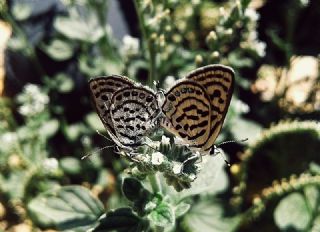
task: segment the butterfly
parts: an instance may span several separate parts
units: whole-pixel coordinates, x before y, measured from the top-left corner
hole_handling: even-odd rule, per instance
[[[161,122],[162,126],[182,140],[184,144],[188,144],[190,148],[200,152],[202,154],[214,154],[215,150],[214,143],[221,129],[232,97],[234,86],[234,72],[232,68],[223,65],[213,64],[196,69],[190,73],[165,93],[165,99],[162,107],[162,111],[165,117]]]
[[[161,109],[159,108],[157,98],[154,92],[149,88],[136,84],[127,77],[116,75],[107,76],[97,77],[89,80],[89,86],[92,97],[97,113],[111,138],[120,150],[132,155],[139,146],[143,145],[143,138],[157,128],[159,115],[161,114]]]

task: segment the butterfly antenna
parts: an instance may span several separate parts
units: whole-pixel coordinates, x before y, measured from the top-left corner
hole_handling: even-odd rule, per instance
[[[215,146],[218,148],[222,145],[229,143],[242,143],[248,141],[248,138],[240,140],[233,140],[225,141]]]
[[[112,140],[103,134],[98,130],[96,130],[96,133],[103,137],[107,140],[112,142]]]
[[[248,138],[240,140],[232,140],[223,142],[215,146],[217,150],[217,153],[220,154],[221,154],[221,156],[226,164],[227,164],[228,167],[232,167],[231,166],[230,162],[228,162],[223,152],[221,152],[221,148],[220,147],[225,144],[230,143],[236,143],[240,142],[242,143],[248,140]]]
[[[231,168],[231,165],[229,161],[227,161],[226,157],[222,151],[221,153],[221,148],[219,148],[218,146],[216,147],[217,153],[218,154],[222,155],[220,156],[229,168],[230,166]]]
[[[86,156],[81,157],[81,160],[83,160],[89,157],[94,154],[103,150],[110,147],[114,147],[114,145],[110,145],[97,149],[94,151],[90,153],[85,155]]]

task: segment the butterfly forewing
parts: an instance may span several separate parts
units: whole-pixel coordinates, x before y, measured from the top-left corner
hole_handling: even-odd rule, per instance
[[[133,82],[127,78],[122,76],[113,75],[109,76],[98,77],[94,78],[89,81],[89,85],[94,103],[97,112],[102,122],[108,131],[115,135],[115,132],[110,113],[110,108],[112,95],[118,90],[126,87],[133,86]]]
[[[156,125],[156,120],[160,112],[155,94],[150,90],[149,90],[144,87],[139,87],[133,86],[131,87],[124,88],[115,92],[111,100],[112,103],[111,108],[111,117],[114,127],[116,135],[122,145],[132,147],[136,147],[142,144],[142,138],[154,129]]]
[[[208,129],[211,121],[210,116],[211,109],[210,100],[203,87],[193,81],[184,80],[177,84],[166,93],[165,101],[162,107],[163,113],[165,114],[167,122],[163,124],[170,131],[180,137],[189,144],[192,145],[202,144],[206,142],[210,135]]]
[[[221,65],[209,65],[204,67],[199,68],[187,75],[186,79],[192,80],[203,86],[210,99],[211,107],[211,116],[210,135],[208,139],[205,144],[198,144],[198,147],[201,147],[202,150],[206,150],[212,147],[222,127],[231,99],[233,91],[234,83],[234,71],[229,67]]]

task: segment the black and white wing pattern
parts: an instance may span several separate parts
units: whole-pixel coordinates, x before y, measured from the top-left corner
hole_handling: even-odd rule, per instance
[[[106,128],[110,136],[120,148],[129,152],[142,145],[143,138],[157,127],[159,115],[161,114],[161,109],[159,108],[156,96],[152,90],[146,87],[138,85],[131,81],[127,78],[122,76],[111,76],[107,77],[101,77],[95,78],[89,81],[89,84],[98,115]]]

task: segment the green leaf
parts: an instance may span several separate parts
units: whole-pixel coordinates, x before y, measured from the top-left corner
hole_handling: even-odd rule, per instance
[[[13,4],[12,11],[12,13],[14,17],[18,20],[22,20],[21,21],[26,19],[31,15],[32,11],[31,6],[20,1],[21,2],[17,1]]]
[[[163,228],[171,228],[174,226],[175,220],[175,213],[172,206],[165,202],[163,202],[157,206],[148,216],[148,218],[151,222],[154,225]]]
[[[221,231],[225,232],[234,231],[237,226],[240,219],[239,217],[225,217],[223,208],[224,208],[222,204],[218,202],[214,202],[203,200],[193,205],[190,211],[185,216],[182,222],[182,226],[184,227],[186,231],[199,232],[221,232]]]
[[[73,157],[62,157],[64,158],[60,159],[60,166],[66,174],[71,175],[76,175],[81,173],[82,169],[81,170],[81,165],[80,160]]]
[[[60,230],[85,231],[94,226],[99,217],[103,214],[104,209],[102,203],[91,195],[88,189],[81,186],[66,186],[54,191],[44,193],[33,199],[28,205],[29,212],[34,222],[41,226],[46,228],[50,227],[54,227]]]
[[[55,39],[49,44],[51,45],[43,45],[42,48],[49,56],[55,60],[59,61],[63,61],[71,58],[73,54],[73,48],[72,44],[66,42],[62,40],[56,39]]]
[[[93,43],[97,42],[104,34],[103,29],[100,25],[96,14],[95,14],[89,9],[75,7],[71,7],[69,10],[69,17],[61,16],[56,18],[54,25],[55,29],[70,39]]]
[[[39,130],[40,135],[45,137],[48,138],[52,137],[57,131],[59,127],[59,123],[58,120],[53,119],[51,120],[50,120],[43,124]]]
[[[145,197],[146,195],[150,195],[149,191],[146,190],[139,180],[132,178],[128,177],[130,178],[125,178],[123,182],[122,189],[123,192],[125,197],[129,200],[131,201],[135,201],[141,198],[141,197]]]
[[[144,214],[148,210],[146,206],[149,201],[151,200],[152,196],[150,192],[144,188],[144,187],[141,183],[141,182],[134,178],[125,178],[123,182],[122,189],[124,195],[128,200],[133,202],[134,204],[134,210],[140,215]]]
[[[185,190],[180,193],[176,193],[177,197],[180,199],[199,194],[216,194],[222,192],[227,188],[229,183],[227,175],[224,169],[225,164],[219,155],[214,157],[212,156],[203,157],[203,160],[200,173],[195,181],[191,183],[191,188]]]
[[[182,202],[175,207],[175,212],[176,218],[183,216],[186,212],[187,213],[190,208],[190,204],[184,203],[186,202]]]
[[[316,164],[318,163],[312,162],[311,162],[309,166],[310,172],[315,174],[316,175],[320,175],[320,165]]]
[[[119,232],[135,232],[148,231],[148,222],[146,221],[134,214],[130,208],[120,208],[113,211],[110,211],[99,220],[99,224],[98,226],[94,228],[93,232],[118,231]]]
[[[246,9],[251,1],[252,0],[241,0],[241,5],[243,9]]]
[[[309,208],[313,211],[319,211],[318,213],[320,213],[320,208],[318,210],[318,206],[320,203],[320,189],[318,187],[314,186],[306,186],[304,189],[304,191],[306,198],[307,203]]]
[[[63,93],[67,93],[71,91],[74,87],[74,82],[71,77],[65,74],[61,73],[60,72],[57,76],[56,74],[55,80],[57,84],[57,88],[59,92]]]
[[[94,113],[90,113],[86,115],[85,120],[91,128],[96,130],[103,131],[105,130],[104,126],[101,121],[97,114],[98,113],[92,112]]]
[[[14,171],[16,172],[11,172],[6,178],[2,177],[1,180],[1,187],[0,185],[1,192],[5,193],[11,200],[22,199],[25,194],[25,189],[29,180],[29,176],[28,176],[26,171]]]
[[[291,229],[295,228],[294,229],[299,231],[301,230],[305,230],[307,226],[310,221],[311,217],[309,210],[306,203],[305,199],[302,194],[298,193],[292,193],[280,201],[275,210],[273,215],[277,226],[282,230]]]

